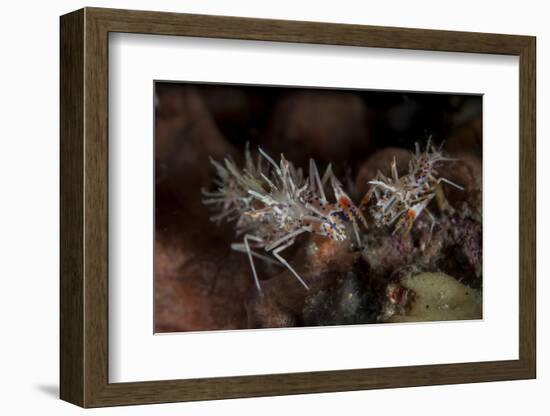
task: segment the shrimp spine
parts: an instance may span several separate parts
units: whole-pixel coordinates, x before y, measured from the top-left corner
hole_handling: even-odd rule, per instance
[[[429,138],[425,150],[421,152],[419,144],[415,142],[415,151],[412,155],[408,168],[408,173],[399,177],[395,157],[391,164],[391,176],[386,176],[379,171],[374,179],[368,182],[371,186],[360,205],[363,210],[374,196],[374,202],[370,208],[370,212],[377,226],[393,226],[393,233],[402,232],[409,233],[415,221],[424,213],[431,219],[430,237],[437,220],[428,208],[429,203],[438,195],[441,184],[445,183],[460,190],[465,188],[440,175],[436,168],[441,162],[457,160],[443,156],[442,145],[436,148]]]
[[[219,224],[223,221],[234,222],[236,236],[242,238],[242,242],[232,244],[230,248],[247,254],[256,287],[261,294],[262,290],[254,262],[254,258],[281,265],[289,270],[303,287],[309,289],[307,284],[286,259],[282,257],[281,252],[293,245],[298,237],[305,233],[317,234],[336,241],[349,240],[346,224],[351,225],[357,244],[361,247],[360,226],[366,227],[367,223],[363,215],[343,189],[342,185],[334,174],[330,164],[321,176],[314,160],[310,159],[308,176],[304,175],[302,169],[296,167],[281,154],[279,164],[263,150],[258,148],[259,155],[255,163],[247,143],[245,150],[245,164],[241,170],[229,156],[222,163],[210,159],[216,171],[216,177],[213,182],[216,189],[212,192],[203,188],[203,203],[211,208],[213,212],[211,220]],[[337,202],[329,202],[324,189],[330,184]]]

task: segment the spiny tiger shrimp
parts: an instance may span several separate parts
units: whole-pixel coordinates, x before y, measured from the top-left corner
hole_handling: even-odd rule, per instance
[[[445,183],[463,191],[461,186],[439,175],[435,165],[441,162],[456,160],[451,158],[444,157],[442,151],[442,145],[438,148],[432,145],[429,138],[425,151],[421,152],[419,144],[415,142],[415,150],[409,163],[408,173],[399,178],[395,157],[391,164],[391,176],[387,177],[379,171],[375,179],[370,181],[371,187],[360,204],[360,208],[365,207],[374,194],[375,202],[370,211],[377,226],[390,226],[396,223],[393,232],[395,233],[405,226],[404,232],[409,233],[416,219],[425,212],[431,219],[430,237],[437,220],[427,207],[432,200],[438,195],[440,183]]]
[[[216,170],[217,176],[213,183],[218,188],[214,191],[203,190],[203,203],[212,207],[216,213],[210,219],[218,223],[223,220],[236,222],[235,229],[237,236],[243,236],[242,243],[231,243],[231,249],[247,254],[257,290],[262,292],[253,258],[281,265],[287,268],[305,288],[309,289],[308,285],[280,253],[294,244],[298,236],[304,233],[313,233],[338,241],[349,239],[346,224],[351,224],[357,242],[361,247],[360,225],[366,228],[368,224],[361,212],[344,191],[341,182],[335,177],[330,164],[321,178],[315,160],[310,159],[309,173],[307,177],[281,154],[279,165],[259,147],[258,163],[254,163],[248,145],[245,150],[245,165],[243,169],[238,169],[234,161],[228,156],[223,163],[210,159]],[[336,201],[330,204],[324,189],[330,181]],[[273,256],[273,258],[259,251],[262,249]]]

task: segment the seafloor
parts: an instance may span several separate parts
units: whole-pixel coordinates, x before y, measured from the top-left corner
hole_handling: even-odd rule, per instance
[[[482,314],[482,177],[481,98],[473,96],[289,89],[156,83],[155,127],[156,178],[155,197],[155,332],[216,330],[464,319],[479,319]],[[359,249],[348,241],[338,242],[320,236],[304,235],[284,255],[311,288],[306,291],[288,271],[256,262],[264,295],[256,290],[246,255],[229,249],[235,240],[233,224],[218,226],[209,220],[210,213],[201,201],[201,188],[210,187],[214,173],[208,157],[221,160],[228,155],[241,162],[246,141],[253,150],[257,144],[274,156],[284,153],[286,158],[299,166],[305,166],[311,156],[322,169],[330,162],[355,203],[361,199],[378,170],[388,175],[391,161],[395,156],[400,174],[405,173],[415,140],[425,144],[428,136],[438,145],[443,142],[443,152],[457,160],[443,163],[437,168],[440,175],[464,187],[463,191],[444,184],[442,188],[449,205],[430,204],[437,221],[430,239],[428,217],[420,216],[409,233],[392,234],[391,229],[376,227],[369,219],[369,229],[362,234],[363,247]]]

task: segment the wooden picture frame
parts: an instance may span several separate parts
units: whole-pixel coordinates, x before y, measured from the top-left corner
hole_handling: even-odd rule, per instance
[[[84,8],[61,17],[61,100],[61,212],[60,395],[62,399],[83,407],[92,407],[342,391],[536,378],[535,225],[536,218],[535,195],[535,50],[535,37],[525,36],[428,30],[183,14],[91,8]],[[108,62],[108,35],[114,32],[356,46],[509,55],[519,56],[520,84],[520,182],[519,356],[518,360],[348,370],[128,383],[109,383],[108,376]]]

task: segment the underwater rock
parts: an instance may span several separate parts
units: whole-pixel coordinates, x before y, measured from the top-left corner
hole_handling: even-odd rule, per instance
[[[468,272],[471,277],[480,278],[482,274],[482,227],[481,223],[472,220],[457,218],[452,218],[451,222],[454,226],[452,229],[452,233],[456,246],[454,253],[455,260],[462,261],[460,269]],[[470,279],[466,279],[468,282]]]
[[[351,251],[350,241],[337,241],[318,235],[312,234],[309,243],[306,245],[304,267],[309,273],[314,274],[322,275],[327,272],[345,273],[351,269],[359,254],[356,252]],[[310,279],[314,286],[323,285],[323,279],[314,278]]]
[[[414,274],[422,270],[440,270],[453,276],[461,282],[475,288],[480,288],[482,284],[482,230],[481,223],[475,220],[461,217],[457,214],[452,215],[442,214],[437,217],[436,223],[431,233],[431,220],[425,216],[419,217],[409,234],[385,234],[383,229],[372,230],[364,239],[364,247],[361,254],[369,269],[369,275],[387,282],[402,277],[407,274]]]
[[[238,253],[228,253],[224,258],[215,251],[207,252],[196,251],[163,241],[157,241],[155,248],[156,253],[155,300],[155,332],[164,332],[233,329],[247,328],[247,319],[245,306],[242,300],[253,284],[248,274],[248,264],[238,257]]]
[[[416,244],[419,249],[416,254],[414,262],[419,266],[429,269],[433,269],[438,267],[440,262],[447,254],[448,247],[454,244],[454,239],[451,232],[455,225],[451,222],[448,214],[444,213],[437,218],[436,223],[431,233],[430,232],[432,225],[431,220],[423,216],[416,223],[412,234],[415,238]]]
[[[209,161],[209,157],[222,158],[230,154],[236,157],[237,151],[225,138],[220,132],[196,87],[185,85],[171,86],[165,89],[159,83],[157,98],[155,130],[156,183],[161,186],[160,190],[168,189],[174,193],[176,197],[183,197],[190,194],[195,195],[191,190],[196,189],[200,192],[200,188],[209,184],[210,175],[212,171]],[[194,202],[186,199],[183,204]]]
[[[248,327],[251,328],[277,328],[292,327],[296,326],[296,315],[282,305],[278,304],[275,298],[271,296],[254,296],[251,302],[247,305]]]
[[[335,325],[375,323],[379,311],[368,297],[362,282],[354,272],[348,272],[345,276],[338,279],[331,287],[321,290],[306,297],[302,313],[303,326]]]
[[[378,276],[384,276],[396,269],[410,263],[414,257],[416,252],[411,233],[407,234],[391,234],[385,235],[379,232],[377,233],[372,233],[366,237],[365,246],[361,252],[361,256],[369,266],[372,273]]]
[[[411,153],[403,148],[391,147],[387,147],[377,151],[373,154],[364,162],[360,166],[356,177],[355,184],[359,198],[361,198],[366,194],[370,187],[368,183],[370,180],[374,180],[378,171],[387,176],[391,176],[391,164],[395,156],[399,175],[402,175],[408,172],[408,164],[411,157]]]
[[[156,175],[155,196],[155,215],[156,237],[164,249],[175,247],[187,256],[192,256],[204,249],[210,252],[215,247],[221,251],[214,255],[222,256],[227,249],[227,240],[232,238],[233,230],[229,227],[212,227],[208,211],[201,202],[201,187],[208,185],[213,169],[209,162],[209,156],[232,154],[234,148],[219,132],[196,87],[184,85],[170,85],[166,87],[162,83],[157,84],[155,138]]]
[[[269,121],[266,133],[262,144],[274,154],[284,152],[287,159],[292,161],[298,166],[305,166],[310,157],[320,164],[347,162],[358,153],[363,153],[369,147],[369,137],[367,125],[367,110],[363,100],[357,95],[349,92],[322,90],[294,90],[286,93],[277,100]]]
[[[278,322],[295,319],[299,325],[303,320],[303,312],[306,299],[334,285],[338,280],[343,278],[352,270],[359,256],[359,252],[351,252],[349,242],[336,241],[313,235],[296,251],[294,256],[287,254],[285,256],[291,265],[308,285],[309,290],[305,289],[291,272],[286,269],[270,278],[261,281],[262,293],[255,290],[250,290],[247,304],[248,322],[254,323],[259,327],[276,327]]]
[[[440,270],[453,276],[461,282],[475,288],[481,287],[482,267],[482,227],[479,221],[468,218],[463,218],[456,212],[454,215],[442,215],[438,218],[431,237],[429,239],[429,222],[424,218],[419,220],[412,233],[415,237],[416,244],[419,248],[412,262],[425,270]]]
[[[398,283],[389,283],[388,297],[383,314],[380,319],[384,322],[408,322],[482,319],[482,300],[480,292],[459,282],[455,278],[443,273],[426,272],[402,278]]]
[[[458,160],[447,162],[446,167],[439,169],[446,178],[463,187],[465,190],[460,190],[451,186],[444,185],[443,187],[446,199],[462,216],[469,217],[481,221],[482,209],[482,163],[480,158],[472,153],[462,152],[455,152],[450,156]]]
[[[482,121],[481,117],[478,117],[469,123],[452,131],[447,138],[445,142],[445,150],[452,154],[458,152],[468,152],[476,156],[481,157],[482,147]]]
[[[235,149],[221,134],[196,87],[185,85],[170,85],[166,87],[157,83],[155,135],[156,178],[155,193],[155,260],[155,329],[159,332],[247,328],[247,318],[243,298],[253,283],[249,277],[249,266],[245,258],[231,251],[228,243],[233,237],[234,230],[230,226],[213,227],[209,219],[209,213],[201,201],[201,187],[208,185],[213,170],[209,162],[210,155],[221,157],[235,153]]]

